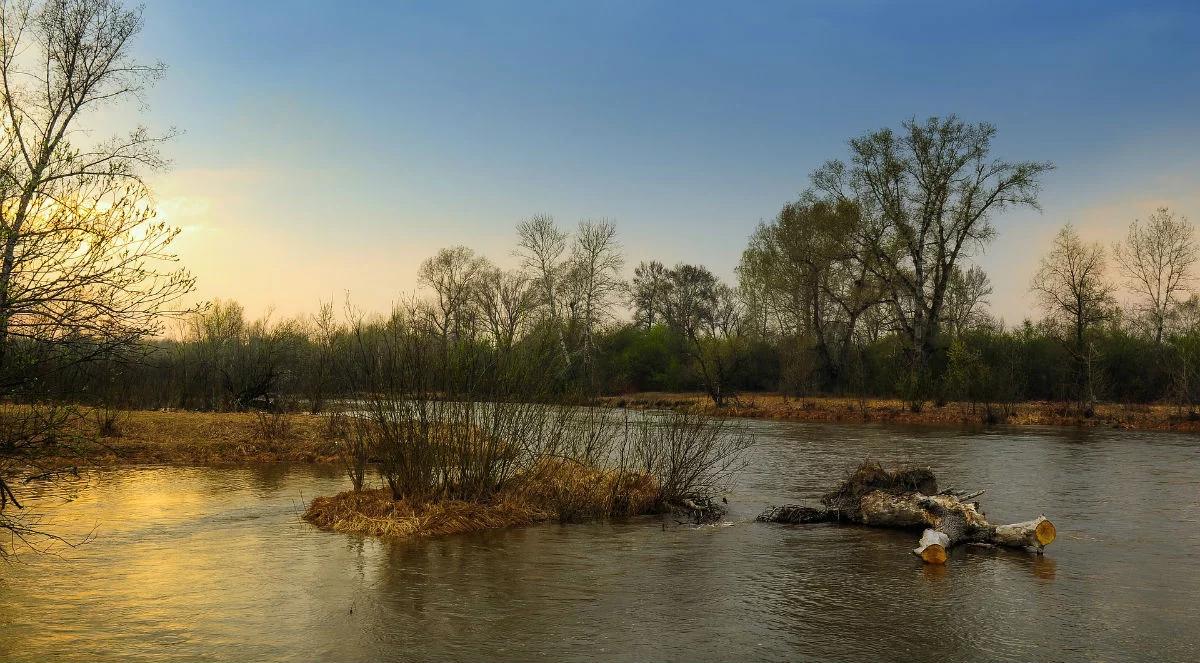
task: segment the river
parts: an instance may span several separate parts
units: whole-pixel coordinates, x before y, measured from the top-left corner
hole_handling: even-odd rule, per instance
[[[307,499],[343,489],[345,482],[332,468],[278,465],[233,469],[144,467],[93,472],[71,486],[56,486],[36,504],[56,529],[75,541],[91,532],[90,541],[52,556],[24,555],[0,568],[0,660],[8,662],[139,661],[736,661],[1200,661],[1200,437],[1162,433],[1025,429],[975,432],[749,421],[758,444],[730,499],[729,521],[718,526],[663,526],[659,520],[535,527],[416,541],[385,541],[318,531],[299,519]],[[1024,520],[1045,512],[1058,526],[1058,538],[1042,557],[1005,550],[955,550],[945,568],[922,565],[911,553],[915,534],[830,525],[788,527],[753,523],[753,516],[770,504],[811,499],[863,458],[929,464],[945,486],[988,490],[980,499],[992,522]]]

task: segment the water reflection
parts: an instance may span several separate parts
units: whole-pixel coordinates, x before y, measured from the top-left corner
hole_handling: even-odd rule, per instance
[[[1103,431],[993,431],[972,433],[751,422],[761,445],[732,497],[731,527],[662,528],[657,520],[530,528],[414,542],[385,541],[317,532],[298,519],[306,500],[344,485],[334,470],[279,466],[232,469],[141,468],[85,475],[78,491],[47,487],[42,506],[73,535],[97,526],[96,541],[55,559],[33,557],[6,569],[0,593],[0,661],[320,660],[354,661],[469,660],[1041,660],[1048,642],[1060,660],[1200,660],[1200,638],[1193,628],[1195,596],[1200,595],[1200,453],[1192,437]],[[994,521],[1023,520],[1044,511],[1060,525],[1060,536],[1044,557],[988,548],[955,550],[946,567],[922,566],[911,554],[912,534],[833,526],[777,527],[748,522],[767,504],[812,499],[839,473],[864,458],[926,462],[956,487],[988,489],[981,499]]]

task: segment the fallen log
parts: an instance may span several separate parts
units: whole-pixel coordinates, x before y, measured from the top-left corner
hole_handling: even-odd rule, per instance
[[[924,530],[913,553],[927,563],[944,564],[951,548],[963,544],[992,545],[1035,550],[1039,553],[1056,538],[1054,524],[1043,515],[1028,521],[1004,525],[990,524],[974,499],[984,491],[969,492],[953,490],[939,491],[932,471],[923,467],[889,471],[876,463],[864,463],[836,488],[821,498],[821,506],[787,505],[770,508],[758,517],[757,521],[793,524],[843,522],[875,527]]]

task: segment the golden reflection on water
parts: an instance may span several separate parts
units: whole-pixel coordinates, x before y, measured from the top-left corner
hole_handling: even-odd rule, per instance
[[[923,578],[929,581],[940,582],[946,578],[950,571],[947,564],[923,564],[921,569]]]
[[[1041,580],[1053,581],[1056,577],[1057,569],[1057,563],[1054,558],[1046,554],[1032,556],[1031,566],[1034,576]]]

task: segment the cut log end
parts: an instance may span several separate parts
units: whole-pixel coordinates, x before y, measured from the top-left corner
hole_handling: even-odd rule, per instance
[[[941,544],[932,544],[925,547],[920,551],[919,556],[925,563],[939,565],[945,564],[948,557],[946,550]]]
[[[1054,541],[1056,537],[1056,529],[1053,523],[1049,520],[1043,517],[1037,525],[1034,532],[1035,538],[1041,548],[1048,545]]]

